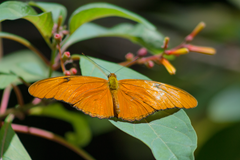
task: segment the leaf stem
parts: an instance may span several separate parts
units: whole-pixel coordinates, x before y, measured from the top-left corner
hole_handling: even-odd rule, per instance
[[[12,128],[17,132],[28,134],[29,134],[41,137],[58,143],[61,144],[66,147],[73,151],[82,157],[87,160],[94,160],[94,158],[85,151],[66,141],[66,140],[59,136],[51,132],[37,128],[33,127],[23,126],[25,125],[12,124]]]
[[[66,69],[64,65],[64,62],[62,58],[62,55],[60,43],[58,43],[57,46],[60,60],[60,62],[63,73],[67,70]]]
[[[51,56],[51,62],[50,63],[51,67],[49,67],[49,73],[48,77],[51,77],[52,75],[53,70],[52,66],[54,63],[56,52],[57,51],[56,46],[56,42],[54,38],[53,41],[53,46]]]
[[[5,88],[3,93],[1,106],[0,110],[0,114],[1,114],[5,113],[8,103],[11,91],[11,86],[10,85]]]
[[[18,103],[20,106],[21,108],[24,104],[23,98],[21,92],[17,86],[13,84],[11,84],[12,87],[16,95]]]

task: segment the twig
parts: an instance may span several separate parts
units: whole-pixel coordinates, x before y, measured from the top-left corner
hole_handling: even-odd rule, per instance
[[[8,103],[11,91],[11,86],[9,85],[10,86],[6,87],[3,93],[1,106],[0,110],[0,114],[1,114],[5,113]]]
[[[19,89],[16,85],[12,84],[11,85],[16,95],[18,103],[20,106],[21,108],[24,104],[24,103],[22,95]]]
[[[51,140],[63,145],[64,146],[70,149],[82,157],[87,160],[94,160],[94,158],[86,152],[83,150],[68,142],[66,140],[59,136],[51,132],[44,130],[32,127],[24,126],[25,125],[12,124],[12,127],[14,131],[27,134],[38,136],[43,138]]]

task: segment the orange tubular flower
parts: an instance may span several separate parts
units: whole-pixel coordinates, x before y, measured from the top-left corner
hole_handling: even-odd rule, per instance
[[[173,50],[167,50],[164,52],[168,55],[180,55],[189,53],[189,52],[188,48],[179,48],[181,49]]]
[[[204,28],[206,27],[204,26],[206,26],[204,22],[200,22],[192,32],[193,33],[191,33],[184,39],[188,42],[192,41],[195,36]]]
[[[186,47],[190,50],[188,51],[196,52],[209,55],[214,55],[216,52],[217,51],[213,48],[209,47],[197,46],[189,44],[184,46]]]
[[[166,59],[165,58],[161,58],[159,62],[164,65],[167,70],[171,75],[175,74],[176,70],[174,66]]]

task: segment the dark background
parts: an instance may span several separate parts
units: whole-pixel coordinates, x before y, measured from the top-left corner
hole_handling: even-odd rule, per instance
[[[177,69],[176,75],[169,75],[164,66],[156,66],[152,69],[148,69],[144,66],[135,65],[132,68],[144,74],[154,80],[174,85],[186,90],[196,97],[199,103],[197,108],[190,110],[186,110],[198,135],[198,147],[195,153],[197,159],[212,160],[239,159],[240,155],[240,127],[239,119],[234,121],[222,120],[214,119],[209,110],[214,104],[219,95],[230,87],[240,85],[239,79],[240,65],[240,10],[240,2],[232,0],[224,0],[220,1],[214,0],[170,0],[166,1],[156,0],[124,0],[120,1],[114,0],[105,1],[89,0],[55,0],[43,2],[55,2],[64,5],[68,11],[68,16],[66,24],[71,13],[80,6],[92,2],[106,2],[114,4],[136,13],[142,16],[155,25],[163,35],[170,37],[170,47],[174,47],[182,42],[187,34],[189,34],[199,22],[204,21],[207,27],[194,39],[193,44],[213,47],[217,50],[217,54],[213,56],[205,55],[197,53],[191,53],[177,58],[171,62]],[[83,148],[94,157],[98,159],[154,159],[150,150],[145,144],[134,138],[111,126],[110,129],[102,134],[95,135],[89,145]],[[120,38],[96,38],[72,45],[68,50],[72,53],[84,53],[88,55],[118,63],[124,61],[125,54],[129,52],[136,53],[140,46],[134,44],[127,40]],[[70,150],[56,143],[38,137],[21,134],[18,134],[24,146],[34,160],[41,159],[82,159]],[[50,59],[50,50],[35,27],[30,22],[21,19],[13,21],[4,21],[2,24],[2,31],[9,32],[24,37],[45,54]],[[65,122],[51,118],[30,116],[22,120],[15,120],[14,122],[49,130],[64,137],[64,133],[72,129],[71,125]],[[21,49],[25,49],[25,47],[14,41],[3,39],[3,49],[5,55]],[[132,22],[122,18],[112,17],[93,21],[106,27],[110,27],[122,22]],[[24,95],[25,102],[29,102],[31,98],[27,91],[27,87],[20,85],[20,88]],[[16,97],[12,92],[9,106],[13,108],[16,104]],[[239,100],[234,99],[234,105],[240,107]],[[230,109],[233,106],[227,105],[225,107]],[[71,109],[69,105],[65,105],[67,109]],[[232,101],[226,98],[225,102]],[[217,110],[219,106],[214,106]]]

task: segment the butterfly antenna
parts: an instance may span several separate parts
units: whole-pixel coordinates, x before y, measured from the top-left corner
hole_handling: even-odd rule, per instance
[[[134,62],[140,58],[138,57],[137,56],[134,60],[128,63],[120,68],[116,71],[114,73],[118,72],[120,70],[125,67],[126,67],[130,64]]]
[[[85,57],[95,65],[107,78],[109,76],[102,70],[105,70],[110,73],[112,73],[110,71],[96,63],[96,62],[89,57],[83,53],[82,53]]]

